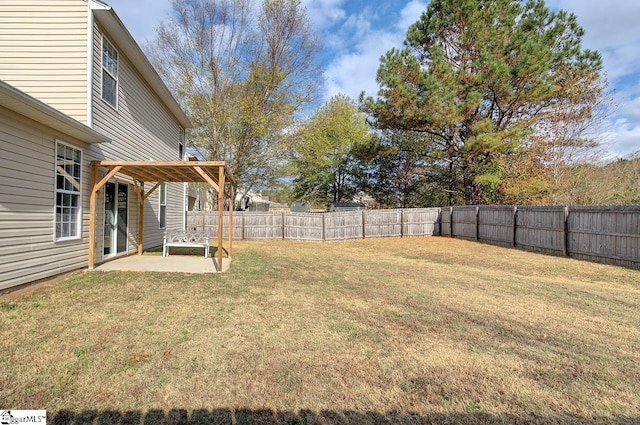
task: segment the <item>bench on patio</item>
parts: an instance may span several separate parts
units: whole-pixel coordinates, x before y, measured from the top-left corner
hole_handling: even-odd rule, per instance
[[[169,230],[164,232],[163,252],[163,256],[169,256],[169,247],[200,247],[204,248],[204,253],[205,259],[209,257],[209,232],[177,230]]]

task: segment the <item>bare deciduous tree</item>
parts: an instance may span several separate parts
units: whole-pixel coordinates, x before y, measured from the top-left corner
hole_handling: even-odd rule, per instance
[[[313,100],[320,83],[321,72],[316,60],[320,47],[300,0],[265,0],[258,6],[251,0],[173,0],[170,15],[157,29],[157,38],[145,47],[159,74],[163,77],[187,113],[194,126],[189,138],[190,147],[206,160],[225,160],[240,186],[246,191],[269,180],[280,161],[282,148],[280,136],[307,104]]]
[[[566,97],[559,97],[555,106],[539,122],[531,139],[541,153],[541,159],[547,172],[550,185],[547,202],[556,205],[576,202],[572,198],[569,190],[571,167],[579,163],[597,163],[601,158],[603,125],[610,114],[614,105],[612,97],[607,92],[607,81],[603,78],[594,80],[595,74],[574,69],[574,75],[568,76],[564,88],[568,93]]]

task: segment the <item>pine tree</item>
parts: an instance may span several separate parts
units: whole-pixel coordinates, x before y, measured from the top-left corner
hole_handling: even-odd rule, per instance
[[[525,3],[517,0],[432,0],[420,19],[409,28],[404,49],[393,49],[383,56],[377,77],[380,88],[377,99],[361,97],[361,102],[378,128],[422,133],[429,140],[424,150],[433,163],[443,165],[447,175],[441,180],[449,182],[447,190],[463,195],[466,203],[499,202],[501,182],[509,156],[526,148],[539,123],[558,112],[557,105],[580,105],[586,92],[599,95],[602,64],[600,54],[580,47],[584,31],[578,24],[575,15],[563,11],[551,12],[542,0],[532,0]]]

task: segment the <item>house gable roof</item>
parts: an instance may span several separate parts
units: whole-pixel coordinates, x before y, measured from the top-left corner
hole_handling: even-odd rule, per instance
[[[102,25],[119,48],[133,64],[153,90],[176,118],[184,128],[191,128],[192,124],[155,69],[120,19],[112,7],[102,1],[90,0],[90,6],[97,21]]]
[[[111,142],[110,138],[88,127],[65,114],[35,98],[0,80],[0,106],[4,107],[10,110],[75,138],[81,141],[88,143]]]

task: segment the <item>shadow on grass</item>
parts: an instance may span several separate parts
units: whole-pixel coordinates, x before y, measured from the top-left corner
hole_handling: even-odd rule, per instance
[[[536,416],[493,415],[480,412],[474,412],[454,414],[431,414],[423,415],[408,413],[387,412],[321,411],[317,413],[309,410],[302,410],[297,413],[266,410],[197,409],[190,411],[183,409],[173,409],[167,412],[159,410],[119,412],[115,410],[97,411],[89,410],[78,412],[63,410],[48,415],[48,424],[59,425],[207,425],[334,425],[342,424],[349,425],[378,425],[443,424],[570,424],[640,424],[640,417],[591,417],[587,418],[559,415],[554,417]]]

